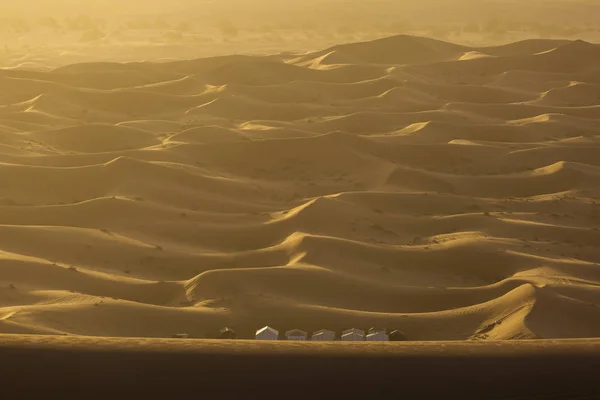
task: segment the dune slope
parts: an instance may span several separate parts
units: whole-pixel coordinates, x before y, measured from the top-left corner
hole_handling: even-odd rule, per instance
[[[209,337],[227,324],[247,339],[264,323],[282,330],[381,326],[402,330],[413,340],[463,340],[600,337],[600,46],[580,41],[531,41],[490,48],[471,48],[419,37],[400,36],[369,42],[340,45],[316,53],[226,57],[157,63],[88,63],[44,71],[0,70],[0,314],[0,333],[162,337],[185,331],[194,337]]]

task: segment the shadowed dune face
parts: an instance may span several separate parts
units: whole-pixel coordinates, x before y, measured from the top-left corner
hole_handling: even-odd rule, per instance
[[[41,333],[110,336],[164,337],[180,331],[206,338],[223,326],[232,326],[242,338],[252,337],[255,328],[268,324],[281,330],[380,326],[404,331],[411,340],[438,340],[600,337],[600,46],[580,41],[530,41],[488,48],[472,48],[420,37],[397,36],[376,41],[341,45],[313,53],[223,57],[159,63],[92,63],[71,65],[47,71],[0,69],[0,333]]]

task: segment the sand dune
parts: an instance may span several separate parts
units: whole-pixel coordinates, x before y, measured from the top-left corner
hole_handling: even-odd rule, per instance
[[[401,329],[413,340],[467,340],[600,337],[600,185],[600,46],[580,41],[534,40],[493,47],[467,47],[430,39],[403,35],[369,42],[345,44],[312,53],[265,56],[229,56],[185,61],[75,64],[48,70],[0,69],[0,332],[111,336],[165,337],[180,331],[207,338],[224,325],[233,326],[242,338],[250,338],[256,328],[266,323],[283,330],[382,326]]]
[[[465,47],[437,40],[404,35],[401,35],[368,42],[339,45],[332,48],[331,50],[342,54],[349,59],[354,61],[372,64],[420,64],[445,61],[456,59],[462,52],[467,51]],[[403,49],[400,51],[389,51],[393,49]]]

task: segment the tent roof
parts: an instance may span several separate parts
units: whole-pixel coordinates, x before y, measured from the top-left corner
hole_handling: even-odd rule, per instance
[[[367,337],[380,336],[388,336],[385,332],[381,331],[377,331],[379,332],[373,332],[368,334]]]
[[[256,333],[257,335],[266,331],[268,331],[274,334],[279,334],[279,332],[273,328],[269,327],[270,326],[266,326],[256,331]]]
[[[303,331],[299,329],[293,329],[286,332],[285,333],[286,336],[307,336],[307,332]]]
[[[408,340],[406,335],[402,331],[398,330],[394,330],[389,334],[390,338],[405,340]]]
[[[343,334],[354,333],[358,333],[364,335],[364,331],[360,329],[356,328],[352,328],[345,330],[341,333]]]
[[[348,332],[344,334],[343,333],[342,337],[354,335],[356,336],[360,336],[364,337],[365,335],[363,333],[357,332]]]
[[[331,333],[335,334],[335,332],[331,330],[325,329],[319,329],[321,330],[316,330],[318,331],[313,332],[313,336],[314,335],[322,333]]]

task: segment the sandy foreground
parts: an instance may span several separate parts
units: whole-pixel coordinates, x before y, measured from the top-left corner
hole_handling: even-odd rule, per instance
[[[414,36],[396,36],[371,42],[347,44],[308,54],[240,55],[158,63],[83,63],[49,70],[0,69],[0,332],[11,334],[56,334],[100,336],[167,337],[182,331],[196,338],[212,337],[222,326],[232,326],[241,338],[251,338],[256,329],[267,324],[281,331],[294,328],[308,330],[378,326],[403,330],[411,340],[484,340],[600,337],[600,135],[600,46],[582,41],[532,40],[494,47],[471,48]]]
[[[597,372],[600,367],[600,341],[580,339],[562,340],[459,342],[352,343],[276,342],[80,337],[69,337],[34,335],[0,335],[0,379],[3,383],[2,395],[8,398],[40,398],[51,395],[63,398],[171,398],[200,396],[211,398],[290,398],[294,399],[365,398],[430,399],[435,398],[470,399],[598,399]]]

